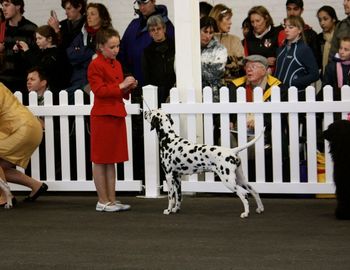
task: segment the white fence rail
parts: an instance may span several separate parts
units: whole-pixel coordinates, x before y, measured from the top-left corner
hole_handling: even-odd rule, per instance
[[[329,86],[324,88],[324,101],[315,101],[315,89],[311,86],[306,89],[306,102],[297,102],[297,90],[293,87],[289,89],[289,102],[280,102],[279,87],[272,88],[271,102],[257,102],[262,99],[262,89],[255,89],[254,96],[255,102],[245,103],[245,89],[238,89],[237,103],[229,103],[228,88],[222,88],[220,94],[220,103],[212,103],[212,92],[210,88],[203,89],[203,103],[195,103],[194,98],[194,91],[189,89],[187,103],[180,103],[177,89],[171,90],[171,103],[162,104],[162,109],[171,114],[174,121],[176,130],[187,137],[191,142],[200,142],[203,134],[204,144],[214,144],[213,125],[213,114],[220,114],[220,137],[221,145],[230,147],[230,132],[229,128],[230,114],[237,114],[238,144],[243,144],[247,141],[246,114],[251,112],[255,118],[255,133],[258,134],[264,128],[264,114],[269,114],[271,118],[272,164],[272,179],[265,179],[265,159],[264,140],[259,140],[255,145],[255,160],[256,180],[253,184],[260,193],[334,193],[334,187],[332,177],[332,163],[328,151],[328,144],[324,141],[326,152],[326,183],[317,183],[317,165],[316,154],[317,150],[316,113],[322,114],[324,129],[334,120],[333,112],[342,112],[342,118],[346,118],[347,113],[350,109],[350,86],[344,86],[342,90],[342,101],[333,101],[332,90]],[[95,189],[92,179],[86,174],[87,168],[92,165],[86,160],[89,142],[85,140],[87,129],[85,116],[89,115],[92,106],[84,104],[83,91],[76,91],[74,105],[68,105],[67,92],[61,91],[59,106],[52,105],[52,96],[50,92],[45,93],[45,106],[38,106],[35,92],[29,95],[29,107],[35,115],[43,117],[45,121],[44,150],[37,149],[32,157],[30,169],[33,177],[47,182],[51,190],[62,191],[91,191]],[[150,123],[144,122],[145,179],[133,179],[133,159],[138,157],[132,157],[132,115],[140,114],[140,105],[126,102],[127,114],[128,147],[130,160],[123,165],[123,179],[117,176],[117,191],[140,191],[145,187],[145,197],[155,197],[159,196],[163,184],[160,177],[158,140],[154,131],[150,131]],[[229,192],[220,181],[215,181],[214,173],[207,173],[203,176],[191,175],[183,181],[182,190],[190,192]],[[282,141],[286,139],[281,132],[281,118],[283,114],[288,115],[287,119],[289,131],[289,162],[290,172],[287,183],[282,170]],[[306,114],[306,136],[305,153],[307,168],[307,180],[300,178],[300,129],[299,116],[300,112]],[[143,97],[151,109],[157,106],[156,88],[152,86],[146,86],[143,90]],[[248,155],[246,149],[240,153],[245,174],[248,175]],[[25,190],[22,186],[12,185],[13,190]],[[57,179],[57,167],[59,167],[61,179]],[[42,174],[42,170],[46,171],[46,178]],[[204,130],[199,130],[197,126],[202,126]],[[16,93],[17,97],[21,100],[21,95]],[[72,133],[72,122],[75,129]],[[60,155],[54,153],[59,150]]]
[[[176,89],[171,90],[171,103],[162,105],[162,109],[172,115],[176,129],[180,133],[180,120],[180,116],[186,116],[187,122],[182,126],[187,132],[187,138],[193,142],[197,142],[196,117],[203,114],[204,134],[204,144],[214,144],[213,129],[213,114],[220,114],[221,136],[221,145],[230,147],[229,114],[237,114],[238,143],[243,144],[247,141],[246,114],[253,113],[255,117],[255,134],[259,134],[264,126],[264,114],[271,114],[272,164],[273,177],[272,182],[267,182],[265,178],[265,171],[264,140],[259,140],[255,145],[256,181],[252,184],[260,193],[290,193],[311,194],[334,193],[334,187],[332,177],[332,162],[328,150],[328,144],[324,140],[324,148],[326,152],[326,183],[318,183],[317,178],[317,144],[316,119],[316,112],[323,115],[323,131],[334,119],[334,112],[341,112],[344,120],[350,110],[350,87],[345,85],[342,89],[342,101],[333,101],[332,87],[324,87],[324,101],[315,101],[315,89],[311,86],[306,89],[306,102],[298,102],[297,89],[293,87],[289,89],[288,102],[281,102],[279,88],[275,86],[272,90],[271,102],[262,102],[262,89],[254,89],[254,102],[246,103],[244,88],[238,89],[237,103],[229,103],[228,88],[222,88],[220,94],[220,103],[212,103],[212,92],[210,88],[203,89],[203,103],[194,103],[194,92],[189,90],[187,103],[179,103],[179,96]],[[206,173],[203,180],[194,175],[182,183],[182,190],[189,192],[231,192],[219,181],[214,181],[213,173]],[[282,147],[281,114],[288,114],[289,145],[288,149],[290,174],[288,182],[283,179],[282,166]],[[300,153],[300,129],[299,116],[300,112],[306,114],[306,135],[305,154],[307,167],[307,179],[302,179],[300,173],[301,164]],[[146,149],[148,157],[152,158],[149,164],[158,164],[158,149],[154,144],[156,143],[155,132],[149,133],[145,125],[145,141],[149,142]],[[151,197],[159,195],[159,191],[154,188],[158,182],[158,168],[154,166],[147,166],[146,170],[153,189],[147,190],[148,185],[146,181],[146,193]],[[144,87],[144,96],[151,109],[156,107],[157,102],[153,87]],[[240,153],[245,174],[248,175],[247,149]]]
[[[44,94],[45,106],[38,106],[36,93],[29,93],[29,107],[34,114],[44,118],[45,126],[45,130],[42,144],[45,146],[42,152],[39,148],[33,153],[30,166],[31,174],[34,178],[46,181],[51,191],[94,191],[95,189],[91,174],[87,176],[87,171],[92,169],[85,166],[91,167],[91,163],[87,159],[89,155],[87,151],[87,146],[90,142],[85,140],[86,135],[89,131],[88,122],[84,117],[90,115],[91,105],[84,103],[84,92],[79,90],[75,92],[75,105],[68,105],[68,96],[66,91],[61,91],[59,95],[59,106],[52,105],[52,93],[48,91]],[[125,162],[123,168],[124,180],[117,180],[117,189],[120,191],[142,191],[142,179],[137,180],[133,179],[132,152],[132,142],[129,138],[128,144],[129,156],[129,161]],[[140,104],[131,104],[126,100],[126,108],[128,115],[126,119],[127,125],[127,132],[131,135],[131,115],[140,114]],[[27,190],[27,188],[17,185],[12,184],[13,190]],[[20,101],[23,99],[21,93],[17,92],[15,94]],[[59,171],[62,179],[56,179]],[[46,179],[41,173],[46,170]],[[91,95],[91,100],[93,99],[93,95]],[[57,155],[56,151],[61,154]],[[41,159],[44,155],[44,160]],[[75,177],[72,178],[73,173]],[[70,159],[75,158],[75,160]]]

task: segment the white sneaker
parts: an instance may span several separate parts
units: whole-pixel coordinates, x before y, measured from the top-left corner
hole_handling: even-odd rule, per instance
[[[105,204],[103,204],[99,202],[97,202],[96,207],[96,211],[103,212],[115,212],[120,211],[122,210],[120,206],[116,204],[109,202]]]
[[[121,209],[118,211],[126,211],[130,209],[131,207],[131,206],[127,204],[123,204],[119,201],[115,201],[114,204],[115,205],[119,207]]]

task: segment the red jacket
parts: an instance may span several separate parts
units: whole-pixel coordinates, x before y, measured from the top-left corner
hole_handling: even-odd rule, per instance
[[[125,117],[127,115],[124,104],[123,99],[129,99],[129,92],[125,93],[119,88],[119,84],[124,81],[124,76],[122,70],[121,64],[116,60],[108,59],[104,57],[100,52],[98,55],[90,64],[88,68],[88,80],[92,90],[94,94],[94,104],[91,111],[91,115],[109,115],[121,117]]]

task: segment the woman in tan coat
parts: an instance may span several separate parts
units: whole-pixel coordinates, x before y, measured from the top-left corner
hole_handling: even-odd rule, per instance
[[[25,169],[29,162],[31,156],[34,151],[40,144],[42,137],[42,128],[38,119],[31,113],[29,109],[21,104],[8,88],[6,88],[0,81],[0,176],[2,180],[26,186],[32,190],[30,194],[26,197],[25,201],[35,201],[41,194],[47,190],[47,185],[24,174],[16,169],[16,165]],[[0,197],[0,204],[6,204],[6,198]]]
[[[229,33],[231,28],[232,22],[232,10],[226,6],[222,4],[217,4],[211,9],[209,16],[215,19],[218,27],[219,32],[215,34],[215,38],[227,49],[228,56],[227,61],[225,68],[225,73],[224,78],[226,83],[230,82],[234,79],[239,77],[243,75],[243,64],[244,50],[243,46],[239,37],[235,35]]]

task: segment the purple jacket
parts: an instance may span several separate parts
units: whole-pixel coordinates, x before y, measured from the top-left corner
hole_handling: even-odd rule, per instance
[[[131,73],[138,81],[140,86],[144,86],[144,81],[142,73],[142,58],[143,52],[146,47],[151,44],[152,40],[147,30],[147,19],[140,14],[139,18],[132,20],[125,31],[121,41],[121,47],[118,56],[122,64],[126,74]],[[156,11],[153,15],[161,15],[163,19],[166,24],[166,32],[168,37],[174,38],[174,27],[171,21],[169,20],[166,6],[162,5],[156,5]]]

